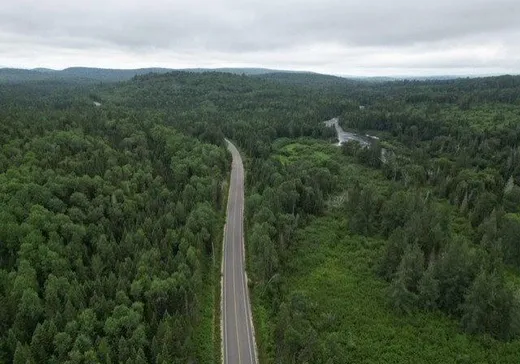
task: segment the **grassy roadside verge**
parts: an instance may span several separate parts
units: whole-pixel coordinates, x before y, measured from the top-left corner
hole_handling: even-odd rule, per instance
[[[224,201],[221,212],[222,220],[222,227],[215,241],[215,259],[207,259],[206,266],[208,267],[207,274],[208,279],[204,280],[203,289],[201,293],[200,312],[200,319],[199,323],[195,329],[194,342],[194,346],[197,351],[194,356],[200,363],[213,363],[218,364],[222,362],[221,351],[221,269],[223,246],[224,231],[226,219],[227,203],[229,180],[229,173],[227,178],[222,185],[222,201]]]
[[[203,285],[203,292],[201,292],[200,311],[199,313],[200,317],[199,322],[194,331],[194,348],[197,350],[194,356],[199,363],[218,363],[220,356],[220,344],[218,354],[215,348],[218,341],[219,344],[220,332],[219,325],[216,325],[215,314],[215,306],[221,307],[218,305],[220,293],[217,298],[216,292],[220,285],[219,276],[216,276],[210,262],[208,262],[209,269],[208,270],[208,278]],[[218,331],[218,339],[216,336]]]
[[[253,318],[259,362],[263,364],[274,363],[274,349],[273,345],[274,341],[273,332],[274,332],[271,321],[272,321],[272,313],[265,307],[257,296],[260,296],[254,289],[250,291],[251,293],[251,299]]]

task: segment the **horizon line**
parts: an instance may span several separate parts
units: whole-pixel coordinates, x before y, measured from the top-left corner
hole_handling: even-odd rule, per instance
[[[38,72],[45,70],[56,72],[60,72],[71,69],[88,69],[97,70],[120,71],[130,71],[154,69],[172,71],[209,70],[256,70],[271,71],[281,73],[304,73],[329,76],[344,78],[371,78],[394,79],[427,78],[451,78],[449,79],[466,78],[497,77],[504,76],[520,76],[520,71],[517,73],[508,72],[502,73],[501,72],[473,73],[462,74],[456,73],[434,74],[423,74],[419,73],[409,74],[383,74],[379,75],[367,74],[347,74],[327,73],[297,69],[292,69],[274,68],[259,66],[238,66],[232,67],[228,66],[220,67],[191,67],[175,68],[155,66],[124,68],[100,67],[94,67],[75,65],[62,68],[38,67],[29,68],[27,67],[16,67],[0,65],[0,70],[12,70],[33,71]]]

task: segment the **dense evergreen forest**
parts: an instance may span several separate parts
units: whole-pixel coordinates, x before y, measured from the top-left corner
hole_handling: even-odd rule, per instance
[[[97,362],[152,363],[219,362],[220,348],[218,324],[219,265],[230,158],[223,145],[224,136],[235,141],[243,153],[246,172],[246,241],[255,326],[262,363],[381,363],[386,362],[513,363],[520,353],[520,76],[436,81],[361,82],[308,74],[235,75],[215,72],[205,73],[173,72],[159,75],[139,75],[124,83],[102,84],[55,81],[0,84],[0,363],[93,363]],[[334,130],[322,122],[337,115],[344,129],[377,136],[368,149],[352,142],[336,147]]]
[[[203,298],[204,290],[212,288],[213,261],[218,253],[215,244],[221,237],[226,179],[230,159],[222,146],[203,143],[168,126],[140,118],[129,110],[94,106],[83,88],[61,85],[40,85],[2,88],[0,114],[1,123],[0,192],[1,217],[0,234],[0,319],[1,331],[0,362],[29,363],[68,362],[75,363],[114,362],[137,363],[155,362],[160,363],[184,362],[195,359],[204,361],[203,347],[213,349],[207,342],[213,333],[201,327],[205,305],[212,304]]]

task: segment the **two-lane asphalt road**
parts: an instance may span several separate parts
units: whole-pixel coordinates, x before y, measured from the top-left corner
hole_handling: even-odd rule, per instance
[[[227,208],[227,219],[224,234],[222,296],[222,329],[223,363],[228,364],[257,364],[254,333],[249,295],[245,270],[245,261],[243,229],[244,191],[244,171],[241,157],[235,146],[230,141],[226,140],[233,159]]]

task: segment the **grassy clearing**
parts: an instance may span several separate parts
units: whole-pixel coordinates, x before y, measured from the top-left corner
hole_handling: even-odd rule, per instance
[[[485,337],[476,337],[463,334],[456,321],[439,312],[430,313],[416,312],[408,316],[397,315],[387,306],[385,294],[387,283],[377,278],[373,271],[374,266],[380,258],[383,244],[383,240],[348,235],[346,227],[347,223],[342,217],[331,215],[316,219],[298,234],[298,246],[289,265],[287,287],[288,291],[299,291],[305,293],[316,305],[316,317],[328,314],[334,315],[346,341],[351,342],[348,363],[517,363],[520,350],[520,342],[504,343]]]
[[[196,351],[194,357],[201,363],[221,363],[221,333],[220,329],[221,321],[221,266],[222,258],[224,226],[226,216],[229,181],[229,174],[227,179],[223,181],[221,191],[222,201],[226,201],[222,205],[221,211],[222,227],[215,242],[215,259],[209,259],[206,263],[209,268],[206,275],[208,278],[203,280],[204,286],[201,294],[200,311],[200,319],[197,326],[194,331],[195,335],[194,339]]]
[[[280,146],[275,157],[285,165],[299,161],[303,159],[311,160],[319,165],[328,161],[331,160],[331,154],[330,152],[332,148],[339,149],[339,148],[320,142],[304,139],[298,140],[300,141]]]
[[[274,343],[273,334],[274,330],[272,324],[272,315],[267,308],[260,303],[258,299],[255,299],[255,293],[253,290],[252,295],[252,309],[255,333],[258,355],[260,363],[271,363],[274,355],[274,349],[273,345]]]

